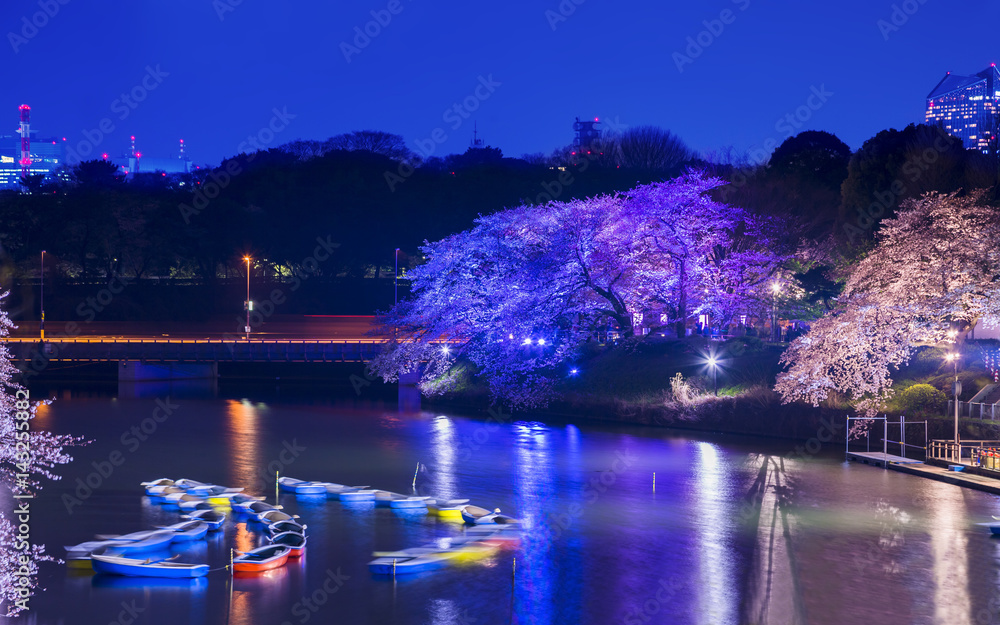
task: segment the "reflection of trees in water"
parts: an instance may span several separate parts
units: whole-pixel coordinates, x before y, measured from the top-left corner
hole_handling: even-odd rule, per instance
[[[794,552],[791,539],[790,513],[796,486],[786,472],[784,458],[761,455],[750,459],[756,468],[756,477],[747,492],[741,520],[744,528],[752,533],[748,571],[745,582],[744,600],[741,609],[741,622],[757,624],[790,624],[805,623]]]

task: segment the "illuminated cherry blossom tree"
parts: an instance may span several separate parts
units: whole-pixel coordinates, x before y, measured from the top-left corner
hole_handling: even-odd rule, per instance
[[[693,172],[672,181],[641,186],[620,194],[516,208],[479,218],[474,228],[423,247],[426,263],[409,272],[414,297],[384,315],[382,332],[396,338],[371,364],[372,371],[389,381],[422,367],[421,389],[428,394],[452,391],[467,363],[488,382],[494,398],[516,406],[533,407],[549,401],[556,379],[566,374],[567,362],[597,330],[612,321],[626,338],[634,334],[634,314],[663,310],[682,327],[691,314],[710,307],[751,308],[763,281],[781,260],[744,211],[713,201],[708,194],[724,182]],[[755,233],[737,242],[736,232]]]
[[[41,402],[31,401],[24,387],[17,382],[18,371],[12,363],[12,357],[5,341],[13,325],[0,305],[0,488],[17,495],[32,495],[40,486],[39,478],[60,479],[52,470],[55,466],[69,462],[72,458],[64,451],[64,447],[83,443],[80,438],[30,429],[30,422]],[[30,544],[18,533],[10,519],[0,511],[0,605],[5,606],[7,616],[15,615],[23,610],[17,603],[25,597],[18,589],[33,586],[38,563],[53,559],[45,555],[44,546]],[[18,574],[22,566],[27,566],[28,575]],[[2,293],[0,297],[1,304],[8,293]],[[17,501],[30,503],[30,499],[21,499]]]
[[[904,203],[896,217],[883,222],[877,247],[855,267],[836,308],[791,345],[782,358],[788,370],[779,376],[776,388],[786,402],[800,399],[818,406],[833,390],[853,398],[857,409],[871,415],[892,395],[891,370],[907,362],[915,346],[961,344],[970,329],[980,322],[990,326],[1000,322],[1000,255],[996,243],[1000,234],[1000,210],[987,204],[983,190],[964,194],[930,194]]]

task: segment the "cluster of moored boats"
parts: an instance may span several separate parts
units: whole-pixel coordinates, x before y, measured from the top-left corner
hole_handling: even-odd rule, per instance
[[[163,555],[172,545],[206,539],[209,533],[221,530],[230,514],[263,524],[267,544],[246,552],[240,552],[232,559],[231,568],[234,573],[252,573],[270,570],[284,565],[289,558],[302,557],[306,546],[305,525],[298,522],[298,517],[283,512],[280,505],[267,504],[262,498],[244,494],[241,488],[229,488],[186,479],[172,480],[166,478],[142,483],[151,502],[182,511],[184,521],[171,525],[124,535],[99,535],[93,540],[66,547],[68,565],[75,568],[91,568],[99,573],[139,577],[192,578],[205,576],[209,571],[209,565],[175,562],[176,556]]]
[[[421,572],[441,568],[449,564],[486,557],[504,545],[519,540],[519,521],[495,509],[491,510],[470,504],[468,499],[440,499],[424,496],[408,495],[361,486],[350,486],[327,482],[301,480],[289,477],[283,477],[278,480],[279,487],[286,492],[304,496],[324,496],[346,502],[374,502],[375,506],[432,514],[446,520],[461,521],[471,526],[463,536],[443,538],[423,546],[396,551],[374,553],[375,559],[368,564],[371,572],[382,575],[393,575]]]
[[[184,479],[174,480],[164,478],[142,483],[150,502],[183,512],[182,522],[124,535],[98,535],[92,540],[66,547],[68,565],[79,568],[93,568],[97,573],[141,577],[192,578],[205,576],[210,571],[208,564],[176,562],[177,556],[163,555],[172,545],[206,539],[210,533],[220,530],[231,515],[261,524],[267,543],[245,552],[236,552],[229,567],[234,574],[263,572],[284,566],[289,559],[302,557],[307,547],[306,527],[297,516],[284,512],[281,506],[243,493],[243,488],[231,488]],[[375,574],[390,575],[421,572],[488,556],[504,545],[519,540],[519,521],[500,512],[469,504],[467,499],[439,499],[355,486],[282,477],[277,480],[280,490],[302,496],[321,496],[347,503],[366,502],[403,511],[432,514],[446,520],[462,522],[470,526],[462,536],[442,538],[423,546],[391,552],[376,552],[368,567]]]

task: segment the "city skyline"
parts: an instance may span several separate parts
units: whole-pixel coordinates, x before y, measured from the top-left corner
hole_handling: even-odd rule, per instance
[[[223,0],[177,3],[170,8],[56,3],[46,11],[39,2],[11,2],[5,23],[9,62],[1,69],[10,88],[0,102],[0,111],[29,103],[39,135],[66,135],[70,146],[95,142],[94,155],[126,153],[131,135],[136,135],[144,153],[170,157],[182,138],[194,163],[212,165],[254,143],[269,148],[298,139],[323,139],[352,130],[375,129],[402,135],[410,148],[437,156],[466,150],[476,125],[486,144],[499,147],[509,156],[550,151],[573,142],[572,120],[596,118],[622,126],[658,125],[670,130],[701,154],[767,152],[790,135],[810,129],[831,131],[854,149],[880,130],[921,122],[928,90],[946,70],[962,75],[997,60],[987,40],[968,40],[939,28],[955,12],[916,0],[877,6],[853,2],[836,7],[764,6],[745,0],[677,8],[644,3],[624,11],[594,2],[513,3],[502,11],[419,7],[404,1],[307,6],[294,14],[276,16],[263,7]],[[265,142],[276,111],[288,117],[287,129]],[[983,7],[978,13],[984,20],[1000,15],[997,7]],[[830,94],[818,103],[814,91]]]

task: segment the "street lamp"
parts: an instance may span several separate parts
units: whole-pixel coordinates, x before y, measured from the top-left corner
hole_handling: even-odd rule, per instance
[[[245,327],[246,339],[249,340],[249,335],[251,331],[250,320],[250,313],[252,309],[252,303],[250,299],[250,263],[251,259],[248,255],[242,259],[246,262],[247,272],[246,270],[247,279],[246,310],[246,323]]]
[[[45,250],[41,250],[41,271],[40,294],[40,340],[44,343],[44,323],[45,319],[44,306],[44,264]]]
[[[781,286],[777,281],[771,284],[772,296],[772,338],[773,342],[779,342],[780,338],[780,333],[777,329],[777,314],[776,299],[781,290]]]
[[[957,367],[959,356],[958,352],[953,352],[946,355],[946,360],[953,363],[955,376],[953,385],[954,397],[954,443],[957,456],[955,461],[960,461],[961,457],[959,433],[959,398],[961,391],[961,384],[958,378],[957,371]]]
[[[717,375],[717,360],[713,357],[708,358],[708,363],[712,370],[713,376],[713,380],[714,394],[717,398],[718,394]]]

